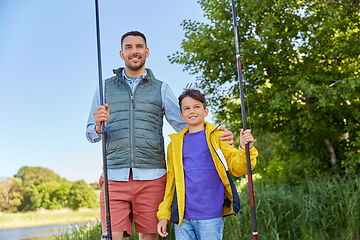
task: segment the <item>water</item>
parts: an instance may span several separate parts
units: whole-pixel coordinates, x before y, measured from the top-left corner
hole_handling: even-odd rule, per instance
[[[59,232],[63,232],[72,228],[70,227],[76,225],[81,226],[88,223],[85,222],[83,223],[62,224],[52,225],[38,226],[32,227],[16,228],[4,229],[0,229],[0,240],[28,240],[32,239],[34,240],[53,239],[53,235],[55,235],[59,233]]]

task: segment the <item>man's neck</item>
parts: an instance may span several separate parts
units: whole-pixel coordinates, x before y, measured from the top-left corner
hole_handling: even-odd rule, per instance
[[[145,68],[142,68],[138,70],[134,71],[126,67],[125,68],[125,74],[130,77],[137,77],[145,73]]]

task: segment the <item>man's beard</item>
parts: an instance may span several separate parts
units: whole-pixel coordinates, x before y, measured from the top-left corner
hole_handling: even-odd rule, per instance
[[[126,67],[128,67],[130,70],[135,71],[139,70],[140,69],[144,66],[145,62],[146,61],[141,62],[140,65],[132,66],[129,60],[129,62],[126,61],[125,63]]]

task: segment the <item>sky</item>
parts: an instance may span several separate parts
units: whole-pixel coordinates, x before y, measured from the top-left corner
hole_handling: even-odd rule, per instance
[[[0,141],[0,177],[11,177],[23,166],[35,166],[48,168],[70,181],[83,180],[89,183],[98,181],[102,168],[102,156],[101,143],[91,144],[85,137],[86,126],[92,99],[99,81],[98,75],[95,15],[95,2],[88,0],[51,0],[17,0],[0,0],[0,100],[1,104],[0,117],[1,134]],[[99,1],[101,44],[102,78],[105,79],[113,75],[112,69],[124,66],[119,54],[121,36],[127,31],[137,30],[145,34],[150,52],[146,62],[146,67],[151,69],[157,78],[169,84],[176,96],[180,95],[187,83],[195,82],[195,77],[184,71],[182,65],[170,63],[167,56],[181,50],[181,44],[185,33],[180,24],[187,19],[206,22],[199,4],[194,0],[171,1],[167,0],[146,0],[124,1],[107,0]],[[175,132],[164,120],[165,144],[170,143],[167,135]],[[207,119],[211,118],[211,113]]]

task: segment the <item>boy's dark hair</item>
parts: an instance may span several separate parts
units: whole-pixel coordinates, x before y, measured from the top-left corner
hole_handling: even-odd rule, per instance
[[[204,109],[206,108],[206,100],[205,95],[207,94],[202,94],[200,91],[187,86],[184,90],[182,94],[180,95],[178,99],[179,101],[180,110],[182,113],[182,108],[181,104],[183,99],[186,97],[191,97],[192,99],[200,101],[203,105]]]
[[[143,38],[145,42],[145,46],[147,46],[147,43],[146,38],[144,34],[138,31],[132,31],[125,33],[121,38],[121,49],[123,49],[123,43],[124,39],[128,36],[139,36]]]

